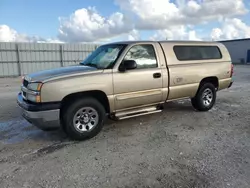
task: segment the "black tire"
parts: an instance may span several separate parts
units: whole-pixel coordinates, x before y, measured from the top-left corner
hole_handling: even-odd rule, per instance
[[[195,97],[191,99],[192,106],[197,110],[200,111],[208,111],[214,106],[216,99],[216,93],[215,86],[213,84],[209,83],[203,83],[199,88],[197,93]],[[205,104],[203,97],[204,92],[210,90],[212,95],[212,99],[210,103],[209,104]]]
[[[84,140],[89,139],[97,135],[101,130],[103,126],[106,115],[105,109],[101,103],[97,100],[93,98],[89,97],[86,98],[77,100],[74,102],[65,110],[64,111],[62,119],[62,123],[64,127],[64,129],[66,133],[71,139],[80,141]],[[97,112],[99,119],[97,124],[92,130],[81,132],[78,131],[73,122],[75,114],[77,113],[77,111],[85,107],[89,108],[88,107],[92,108]]]

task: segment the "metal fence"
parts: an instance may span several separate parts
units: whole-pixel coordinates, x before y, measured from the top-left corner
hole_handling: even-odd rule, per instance
[[[78,63],[84,59],[94,50],[100,45],[96,44],[63,44],[41,43],[10,43],[0,42],[0,77],[18,76],[42,70],[72,65]]]

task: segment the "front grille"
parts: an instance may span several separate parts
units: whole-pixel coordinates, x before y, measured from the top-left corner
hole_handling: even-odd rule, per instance
[[[23,84],[24,87],[27,87],[29,82],[28,81],[24,79]]]

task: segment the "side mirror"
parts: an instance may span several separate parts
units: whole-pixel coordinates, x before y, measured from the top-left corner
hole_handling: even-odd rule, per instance
[[[119,68],[119,71],[123,72],[127,70],[130,70],[138,68],[137,67],[136,61],[132,60],[124,60],[121,64]]]

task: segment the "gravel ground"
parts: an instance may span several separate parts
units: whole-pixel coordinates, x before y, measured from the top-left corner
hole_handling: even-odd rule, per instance
[[[22,119],[16,103],[16,96],[19,89],[20,78],[0,79],[0,182],[1,188],[10,187],[20,188],[25,187],[113,187],[126,187],[205,188],[222,188],[226,187],[243,188],[250,188],[250,118],[249,114],[250,108],[250,66],[235,66],[235,82],[232,88],[219,92],[216,105],[210,112],[194,112],[188,100],[179,101],[166,104],[166,109],[161,113],[116,122],[108,121],[98,136],[90,140],[82,142],[70,142],[61,131],[45,132],[39,130]]]

